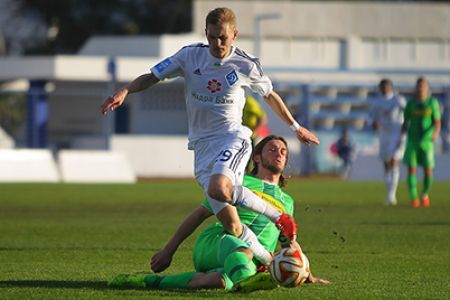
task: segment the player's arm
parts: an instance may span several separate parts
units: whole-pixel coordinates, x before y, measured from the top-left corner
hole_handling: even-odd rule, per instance
[[[291,127],[291,129],[295,131],[297,138],[301,141],[306,144],[314,143],[315,144],[319,144],[320,142],[318,138],[312,133],[308,130],[297,123],[285,105],[281,97],[280,97],[276,92],[272,91],[264,97],[267,102],[272,109],[285,123]]]
[[[434,122],[434,128],[432,136],[432,140],[435,141],[438,137],[440,132],[441,126],[441,121],[440,119],[436,119],[432,122]]]
[[[404,120],[401,129],[401,133],[402,135],[406,135],[407,130],[408,130],[410,114],[409,112],[410,110],[410,105],[406,104],[406,106],[403,112],[404,118]]]
[[[435,99],[433,99],[432,108],[433,122],[434,128],[432,136],[432,140],[435,141],[438,137],[440,132],[441,126],[441,120],[440,107],[438,101]]]
[[[128,95],[129,94],[138,92],[146,89],[156,84],[160,80],[152,73],[147,73],[149,74],[144,74],[138,77],[124,87],[116,91],[113,95],[108,97],[102,105],[101,108],[101,112],[105,115],[109,110],[113,110],[122,105]]]
[[[408,129],[408,124],[407,120],[404,120],[404,121],[401,128],[401,133],[402,135],[406,134],[406,133]]]
[[[404,120],[401,129],[401,134],[404,135],[406,134],[409,126],[410,114],[411,106],[407,104],[403,112]]]
[[[400,138],[397,143],[396,148],[396,149],[400,149],[406,142],[407,137],[406,136],[408,128],[408,123],[407,119],[404,119],[404,120],[401,127]]]
[[[155,254],[153,256],[151,260],[151,269],[156,273],[164,271],[170,265],[173,256],[176,251],[183,241],[191,235],[198,227],[203,221],[213,214],[207,209],[201,205],[193,211],[180,225],[174,234],[164,247]]]

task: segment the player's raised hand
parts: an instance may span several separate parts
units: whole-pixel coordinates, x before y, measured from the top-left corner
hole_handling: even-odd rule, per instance
[[[172,259],[172,255],[163,249],[162,249],[155,253],[151,259],[150,265],[153,272],[158,273],[163,271],[169,267],[171,263]]]
[[[303,127],[299,127],[296,132],[297,138],[302,142],[307,145],[308,145],[311,143],[318,144],[316,145],[320,144],[320,142],[318,138],[311,132],[305,128]]]
[[[109,110],[113,110],[122,105],[125,99],[129,92],[125,89],[120,89],[115,93],[111,96],[109,96],[101,106],[101,114],[106,115]]]

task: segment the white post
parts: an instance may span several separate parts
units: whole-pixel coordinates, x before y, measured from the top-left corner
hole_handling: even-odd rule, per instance
[[[255,57],[260,58],[261,52],[261,22],[265,20],[273,19],[277,19],[281,17],[281,15],[277,13],[272,13],[268,14],[264,14],[256,15],[254,19],[254,53],[253,53]]]

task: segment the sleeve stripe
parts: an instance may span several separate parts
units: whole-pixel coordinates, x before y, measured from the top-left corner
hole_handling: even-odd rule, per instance
[[[237,55],[247,59],[253,62],[256,66],[260,74],[260,76],[264,76],[264,73],[261,66],[259,59],[257,58],[250,57],[249,55],[242,50],[236,47],[235,52]]]

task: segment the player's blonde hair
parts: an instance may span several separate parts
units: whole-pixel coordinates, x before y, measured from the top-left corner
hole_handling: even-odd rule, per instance
[[[234,29],[236,29],[236,23],[237,25],[236,17],[235,13],[229,8],[225,7],[220,7],[214,9],[209,12],[206,18],[206,27],[209,25],[218,25],[228,23]]]

